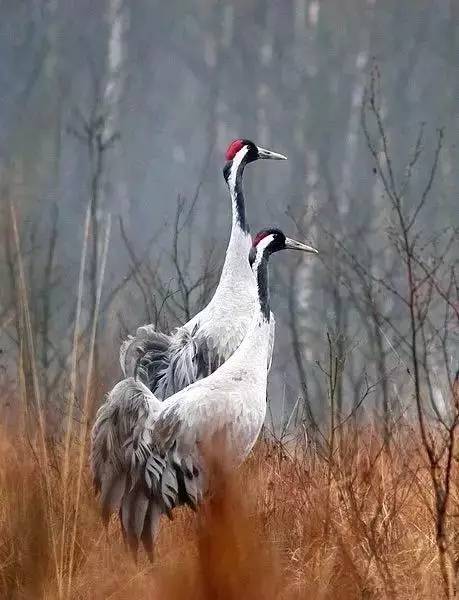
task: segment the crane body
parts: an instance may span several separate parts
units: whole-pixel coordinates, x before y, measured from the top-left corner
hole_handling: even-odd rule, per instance
[[[226,155],[227,161],[223,170],[230,194],[232,211],[232,225],[230,238],[219,283],[209,304],[186,324],[178,328],[170,335],[159,332],[151,325],[140,327],[135,335],[123,343],[120,353],[120,362],[125,376],[133,376],[137,371],[140,378],[158,398],[164,399],[179,391],[197,380],[207,376],[224,363],[240,345],[251,323],[257,300],[257,288],[247,258],[252,242],[246,217],[242,180],[244,169],[247,164],[259,159],[270,159],[283,160],[285,156],[264,149],[247,140],[237,140],[229,146]],[[271,362],[275,321],[271,317],[270,351],[267,360],[268,369]]]
[[[246,458],[257,439],[265,418],[266,410],[267,363],[271,344],[271,312],[269,306],[268,273],[268,257],[274,252],[287,248],[316,253],[311,247],[289,239],[279,229],[269,229],[257,234],[246,259],[254,276],[257,297],[251,323],[241,344],[223,364],[208,376],[195,382],[163,401],[158,400],[142,382],[130,377],[116,385],[99,411],[92,432],[92,466],[96,490],[100,492],[103,516],[106,521],[112,511],[119,511],[123,531],[132,549],[136,552],[140,539],[151,555],[161,515],[170,515],[173,509],[184,504],[196,509],[207,488],[209,451],[218,453],[217,459],[224,461],[220,451],[225,450],[224,464],[238,465]]]

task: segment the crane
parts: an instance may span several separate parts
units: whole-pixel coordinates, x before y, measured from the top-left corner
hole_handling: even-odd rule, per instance
[[[242,179],[246,165],[259,159],[286,160],[285,156],[260,147],[245,138],[231,142],[226,152],[226,161],[223,172],[229,191],[232,210],[232,225],[230,238],[218,286],[208,305],[183,326],[177,328],[169,335],[155,330],[153,325],[138,327],[135,337],[130,337],[121,345],[120,362],[125,376],[133,376],[138,371],[138,376],[158,398],[164,399],[212,372],[228,359],[244,338],[252,318],[257,296],[256,285],[247,258],[252,242],[246,217]],[[274,317],[271,321],[271,350],[267,359],[270,366],[274,336]]]
[[[257,439],[266,415],[267,362],[271,337],[268,279],[268,258],[275,252],[289,248],[311,253],[318,253],[313,247],[288,238],[278,229],[271,228],[262,231],[255,236],[248,260],[253,273],[257,292],[257,301],[248,330],[241,344],[228,360],[208,376],[195,382],[161,402],[142,382],[131,377],[119,382],[109,394],[107,400],[99,409],[92,432],[91,463],[96,491],[100,492],[103,518],[106,523],[112,512],[119,512],[123,532],[132,550],[136,553],[140,539],[151,557],[161,514],[171,515],[173,508],[185,504],[196,509],[206,490],[207,482],[206,454],[201,449],[211,449],[217,435],[224,443],[231,465],[237,465],[244,461]]]

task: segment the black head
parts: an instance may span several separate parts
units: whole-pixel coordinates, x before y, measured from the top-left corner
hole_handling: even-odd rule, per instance
[[[267,228],[257,233],[254,237],[251,250],[249,254],[249,261],[251,265],[254,263],[255,259],[260,253],[266,257],[281,250],[288,249],[293,249],[315,254],[319,253],[316,249],[310,246],[289,238],[278,228]]]

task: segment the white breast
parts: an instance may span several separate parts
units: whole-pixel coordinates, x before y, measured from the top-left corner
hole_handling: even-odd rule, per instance
[[[269,324],[257,328],[254,336],[248,335],[238,350],[216,371],[208,377],[193,384],[184,392],[171,397],[169,404],[177,416],[177,421],[181,423],[180,432],[177,436],[177,442],[183,452],[189,451],[198,443],[214,447],[213,436],[223,435],[234,462],[239,463],[243,461],[255,443],[264,421],[266,413],[266,400],[268,337]],[[250,342],[251,352],[246,351]]]

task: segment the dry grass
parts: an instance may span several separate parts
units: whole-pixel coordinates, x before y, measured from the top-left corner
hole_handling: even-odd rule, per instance
[[[433,598],[441,591],[427,476],[412,431],[400,432],[388,451],[381,452],[381,439],[371,431],[345,431],[333,466],[314,453],[300,454],[261,442],[246,465],[229,481],[222,481],[213,497],[197,515],[185,509],[171,522],[164,520],[158,543],[155,563],[151,565],[142,555],[136,565],[125,549],[115,520],[106,534],[99,520],[98,508],[91,489],[89,473],[84,469],[73,556],[72,578],[68,589],[72,536],[76,505],[74,496],[78,474],[79,448],[73,448],[64,490],[60,446],[48,444],[48,465],[40,455],[40,444],[26,440],[24,435],[0,435],[0,597],[31,599],[49,598],[102,599],[146,598],[170,600],[181,599],[270,599]],[[68,517],[62,544],[64,495]],[[48,497],[44,469],[51,484],[52,494]]]
[[[321,600],[438,598],[444,593],[438,560],[431,484],[418,432],[400,422],[387,447],[376,430],[349,424],[336,432],[331,450],[322,455],[308,447],[260,442],[248,461],[230,480],[221,479],[212,498],[195,514],[184,508],[172,522],[163,521],[153,566],[142,555],[136,565],[122,542],[118,524],[113,520],[107,532],[102,527],[87,468],[87,438],[94,398],[101,398],[93,369],[97,319],[103,273],[101,269],[89,343],[79,349],[81,328],[78,308],[69,376],[70,386],[63,398],[41,398],[28,300],[14,210],[10,209],[18,260],[18,303],[21,315],[18,407],[23,407],[15,429],[11,424],[0,430],[0,598],[31,600],[105,599],[278,600],[310,599]],[[62,439],[56,442],[47,439],[49,401],[61,401],[70,417],[63,426]],[[449,509],[450,540],[455,549],[454,520],[459,513],[459,502],[455,460]],[[77,298],[81,309],[88,226],[86,221]],[[87,377],[78,383],[78,356],[87,356]],[[108,244],[109,228],[107,224],[104,255]],[[72,410],[78,391],[78,410]]]

